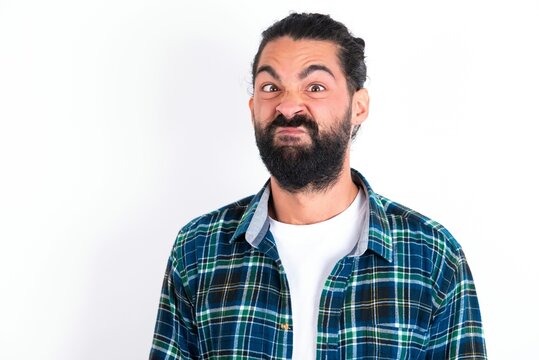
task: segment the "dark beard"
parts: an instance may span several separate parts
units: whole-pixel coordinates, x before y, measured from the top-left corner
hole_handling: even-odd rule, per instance
[[[349,107],[343,119],[337,122],[336,126],[324,133],[320,133],[316,122],[302,114],[288,120],[282,115],[277,116],[266,128],[260,128],[255,120],[255,135],[261,158],[269,172],[277,181],[282,188],[290,192],[298,192],[303,190],[318,191],[323,191],[334,185],[342,170],[346,150],[350,140],[351,128],[351,112]],[[278,127],[298,127],[302,125],[306,129],[311,139],[311,144],[303,145],[295,144],[292,137],[281,137],[287,143],[283,145],[275,145],[275,133]]]

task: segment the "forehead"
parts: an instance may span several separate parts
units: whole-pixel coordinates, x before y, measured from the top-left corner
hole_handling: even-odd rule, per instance
[[[331,69],[334,74],[338,73],[342,76],[338,54],[338,46],[334,43],[330,41],[306,39],[295,40],[289,37],[282,37],[267,43],[262,52],[259,59],[258,68],[265,65],[269,65],[278,70],[283,71],[300,71],[306,67],[313,64],[323,65]]]

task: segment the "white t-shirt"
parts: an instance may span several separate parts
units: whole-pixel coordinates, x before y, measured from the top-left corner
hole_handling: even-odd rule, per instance
[[[292,310],[293,332],[293,358],[302,360],[315,359],[318,315],[319,305],[322,290],[325,282],[338,260],[349,254],[361,238],[363,248],[366,249],[367,240],[368,212],[368,201],[361,188],[353,203],[344,211],[332,218],[319,223],[307,225],[293,225],[279,222],[270,218],[270,230],[276,242],[277,249],[284,268],[290,289]]]

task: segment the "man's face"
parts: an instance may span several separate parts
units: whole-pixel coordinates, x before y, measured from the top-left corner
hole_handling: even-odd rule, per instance
[[[250,104],[257,142],[262,158],[266,166],[282,187],[290,191],[304,190],[309,184],[313,190],[321,190],[332,184],[341,172],[350,141],[350,134],[353,124],[351,119],[358,120],[352,116],[353,101],[354,97],[349,94],[345,76],[341,69],[337,53],[337,46],[330,41],[307,40],[293,40],[287,37],[282,37],[268,43],[261,54],[255,77],[254,92]]]

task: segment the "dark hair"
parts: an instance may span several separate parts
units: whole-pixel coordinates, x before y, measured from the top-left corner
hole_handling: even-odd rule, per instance
[[[262,40],[253,61],[252,68],[252,82],[254,86],[256,72],[261,54],[267,43],[281,37],[288,36],[295,40],[305,39],[330,41],[336,44],[339,49],[338,56],[343,72],[346,76],[348,89],[351,94],[363,87],[366,77],[366,69],[364,51],[365,44],[364,40],[351,34],[345,25],[340,22],[334,20],[328,15],[313,13],[293,13],[281,20],[276,22],[268,28],[262,34]]]

